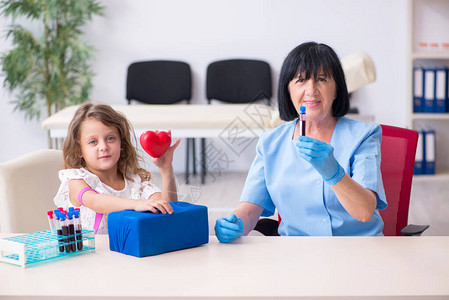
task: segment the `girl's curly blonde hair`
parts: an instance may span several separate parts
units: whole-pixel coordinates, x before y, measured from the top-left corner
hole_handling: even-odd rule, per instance
[[[118,163],[118,169],[125,178],[132,180],[129,174],[138,174],[147,180],[151,180],[151,174],[147,171],[139,166],[139,162],[143,162],[142,157],[137,153],[136,148],[132,143],[132,137],[136,139],[132,126],[123,114],[114,110],[111,106],[102,104],[84,103],[77,109],[68,129],[68,134],[64,142],[63,148],[64,168],[68,169],[75,168],[86,168],[85,160],[81,157],[80,134],[81,123],[88,119],[95,119],[107,126],[113,126],[117,128],[120,136],[122,149]]]

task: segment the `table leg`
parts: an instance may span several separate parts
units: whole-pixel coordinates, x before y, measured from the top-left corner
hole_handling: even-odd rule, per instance
[[[205,145],[205,138],[201,138],[201,167],[202,165],[201,174],[201,183],[204,184],[205,182],[205,178],[207,170],[206,169],[206,162]]]
[[[187,138],[186,141],[187,145],[186,146],[186,161],[185,178],[185,183],[188,184],[189,182],[189,167],[190,149],[190,138]]]

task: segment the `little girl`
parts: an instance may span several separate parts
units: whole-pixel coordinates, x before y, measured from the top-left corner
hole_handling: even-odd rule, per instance
[[[158,158],[153,158],[153,162],[160,170],[162,191],[156,186],[150,182],[151,174],[138,166],[142,159],[137,153],[136,149],[132,143],[132,127],[124,115],[105,105],[86,103],[78,108],[69,126],[68,135],[63,146],[64,169],[59,172],[61,183],[59,190],[54,199],[56,205],[66,208],[70,206],[80,207],[83,227],[102,234],[107,234],[107,213],[124,210],[149,211],[156,213],[170,214],[174,211],[168,202],[177,201],[177,193],[172,164],[173,154],[179,143],[179,139],[170,147],[164,155]]]

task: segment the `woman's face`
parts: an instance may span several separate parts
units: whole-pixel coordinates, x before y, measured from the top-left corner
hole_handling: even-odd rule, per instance
[[[324,72],[320,71],[315,78],[313,76],[307,80],[305,78],[305,74],[300,73],[289,82],[288,87],[292,102],[297,112],[299,113],[299,107],[305,105],[306,109],[307,120],[319,120],[333,117],[332,116],[332,105],[337,94],[335,81],[331,75],[326,75]]]

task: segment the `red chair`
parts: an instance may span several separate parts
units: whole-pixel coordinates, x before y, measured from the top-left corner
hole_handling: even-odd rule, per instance
[[[411,190],[416,149],[418,138],[418,133],[413,130],[386,125],[381,125],[382,129],[381,154],[381,172],[388,206],[385,210],[381,210],[380,213],[384,222],[384,228],[383,232],[385,236],[416,235],[420,235],[430,226],[426,225],[407,225]],[[262,219],[258,221],[255,229],[265,235],[278,235],[277,230],[278,222],[271,219]],[[281,217],[277,216],[280,224]]]
[[[381,210],[380,213],[384,222],[384,228],[383,232],[385,236],[415,235],[419,235],[430,226],[426,225],[422,226],[416,225],[408,225],[408,218],[410,197],[418,136],[417,132],[413,130],[397,127],[385,125],[381,125],[382,129],[381,154],[381,172],[388,206],[385,210]]]

